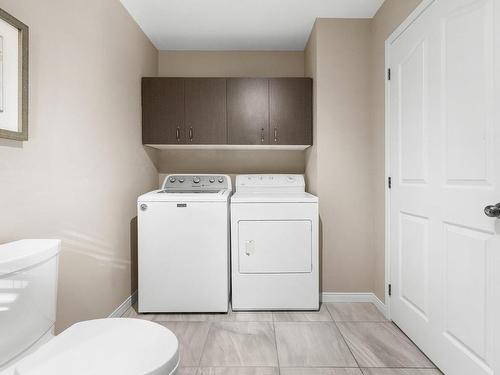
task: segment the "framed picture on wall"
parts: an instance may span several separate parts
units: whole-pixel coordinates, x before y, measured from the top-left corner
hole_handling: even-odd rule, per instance
[[[29,28],[23,23],[0,8],[0,138],[4,138],[23,141],[28,139],[28,48]]]

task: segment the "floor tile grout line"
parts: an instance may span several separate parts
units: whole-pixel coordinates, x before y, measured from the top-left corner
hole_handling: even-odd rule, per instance
[[[322,302],[322,304],[325,304],[328,312],[333,321],[337,323],[385,323],[392,322],[384,317],[384,320],[376,320],[378,321],[372,320],[339,320],[335,319],[335,318],[331,311],[328,307],[329,305],[333,305],[337,303],[353,304],[360,303],[364,303],[369,304],[375,307],[376,308],[375,304],[372,302]]]
[[[201,365],[201,361],[205,352],[207,343],[210,336],[210,333],[212,329],[213,323],[214,322],[206,322],[209,324],[209,328],[207,334],[200,356],[199,360],[198,361],[197,369],[195,374],[197,374]]]
[[[328,303],[324,303],[327,311],[330,316],[330,318],[331,318],[333,322],[337,322],[336,321],[333,315],[328,307]]]
[[[372,322],[368,321],[352,322],[339,322],[342,324],[348,323],[349,324],[355,324],[359,323],[370,324],[382,324],[395,327],[409,342],[413,346],[433,365],[433,367],[417,366],[409,366],[411,365],[404,366],[400,365],[394,366],[358,366],[362,369],[378,369],[382,368],[389,369],[405,369],[414,370],[412,369],[421,370],[436,370],[440,371],[439,369],[427,356],[393,321],[388,321],[382,322]],[[339,327],[339,330],[352,354],[351,348],[347,342],[346,338],[342,332]],[[355,356],[356,363],[358,362]]]
[[[355,356],[341,330],[336,321],[334,320],[333,322],[335,326],[339,332],[345,345],[346,345],[349,351],[354,359],[356,363],[358,368],[361,369],[361,368],[357,358]],[[361,371],[363,370],[359,370]]]
[[[396,322],[391,321],[390,322],[401,334],[405,336],[408,341],[418,349],[423,356],[433,365],[435,369],[437,369],[440,371],[438,367],[423,351],[404,331],[395,323]]]
[[[383,366],[379,367],[369,366],[364,366],[359,368],[364,369],[377,369],[375,370],[382,369],[401,370],[430,370],[428,371],[435,370],[439,370],[438,368],[432,367],[423,367],[419,366],[415,367],[415,366],[410,367],[398,366]]]
[[[345,369],[343,368],[350,369],[360,369],[361,367],[352,366],[338,365],[323,365],[319,366],[315,365],[310,365],[308,366],[283,366],[280,368],[289,369],[293,368],[302,369],[331,369],[329,368],[336,369]],[[372,368],[370,367],[362,367],[365,368]],[[379,367],[372,367],[375,368],[381,368]]]
[[[274,319],[274,311],[272,314],[273,319],[272,323],[274,335],[275,343],[276,354],[278,369],[278,375],[281,375],[281,368],[279,356],[278,347],[278,343],[276,331],[276,327]]]
[[[353,358],[357,365],[357,367],[363,375],[363,372],[357,359],[351,349],[347,341],[339,327],[333,315],[328,307],[328,305],[326,305],[326,308],[332,319],[333,323],[337,329],[340,334],[340,335],[342,338],[342,340],[348,349]]]

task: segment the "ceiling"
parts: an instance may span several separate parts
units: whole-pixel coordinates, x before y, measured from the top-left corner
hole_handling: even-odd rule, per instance
[[[160,50],[303,50],[316,18],[372,18],[384,0],[120,0],[124,6],[154,44]]]

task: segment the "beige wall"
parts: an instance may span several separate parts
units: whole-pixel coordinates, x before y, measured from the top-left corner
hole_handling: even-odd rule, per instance
[[[304,53],[301,51],[160,51],[159,60],[159,76],[181,76],[188,77],[192,76],[223,77],[276,77],[297,76],[302,77],[304,74]]]
[[[305,49],[305,75],[314,78],[314,146],[306,151],[305,166],[309,189],[320,197],[322,277],[322,291],[327,292],[375,292],[380,299],[384,301],[385,279],[385,224],[385,206],[384,109],[385,71],[384,42],[390,34],[422,0],[386,0],[373,20],[333,19],[317,19]]]
[[[106,316],[131,294],[131,221],[136,215],[136,196],[157,186],[158,174],[154,164],[155,152],[148,153],[141,143],[140,77],[144,75],[156,75],[159,54],[117,0],[53,0],[49,1],[27,0],[0,0],[0,7],[30,26],[30,134],[27,143],[0,140],[0,243],[25,238],[62,238],[57,319],[58,331],[79,320]]]
[[[305,168],[304,151],[289,151],[275,150],[271,151],[259,150],[252,151],[248,150],[237,151],[233,150],[170,150],[168,151],[162,151],[160,157],[160,172],[167,173],[200,173],[200,171],[204,173],[244,174],[257,173],[305,173]]]
[[[317,138],[318,134],[317,129],[317,98],[318,94],[317,89],[317,53],[317,28],[315,24],[312,30],[304,51],[304,60],[305,64],[304,69],[306,77],[312,78],[313,82],[313,132],[312,130],[313,145],[305,151],[305,164],[306,180],[308,191],[316,195],[318,191],[317,166]]]
[[[372,149],[372,156],[371,160],[372,172],[371,188],[372,194],[371,214],[374,221],[374,230],[373,245],[375,257],[375,274],[373,290],[380,299],[384,301],[385,291],[385,189],[385,58],[385,41],[396,27],[420,4],[421,0],[386,0],[371,22],[371,37],[370,41],[371,51],[370,65],[371,87],[370,95],[371,101],[370,125],[372,129],[371,141]]]
[[[159,187],[168,173],[203,173],[215,173],[231,175],[234,189],[235,177],[238,174],[267,173],[293,173],[304,174],[305,168],[304,151],[250,151],[246,150],[238,151],[214,150],[170,150],[168,151],[162,151],[160,158],[160,164],[162,168],[159,175]]]
[[[322,226],[322,291],[327,292],[364,292],[372,290],[374,272],[373,265],[374,256],[372,246],[373,222],[369,214],[370,198],[370,161],[369,84],[370,20],[336,19],[318,19],[306,50],[306,74],[315,76],[315,97],[314,112],[316,120],[315,133],[315,148],[307,153],[307,172],[309,183],[313,185],[317,184],[315,189],[320,201],[320,215]]]
[[[304,77],[304,53],[300,51],[161,51],[159,57],[159,76],[179,76],[188,77],[192,76],[247,77],[278,77],[289,76]],[[208,151],[204,150],[176,151],[162,151],[159,170],[163,173],[222,173],[233,174],[256,173],[305,173],[305,151],[271,151],[267,150],[251,151]]]

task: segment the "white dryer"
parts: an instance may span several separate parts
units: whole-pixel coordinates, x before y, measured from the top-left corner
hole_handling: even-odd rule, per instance
[[[237,310],[318,310],[319,304],[318,197],[305,192],[305,184],[303,175],[237,175],[236,180],[236,190],[231,199],[231,241],[232,275],[232,309]]]
[[[166,176],[161,190],[153,191],[138,197],[138,312],[227,312],[229,300],[229,198],[232,192],[231,181],[227,175],[177,175]]]

